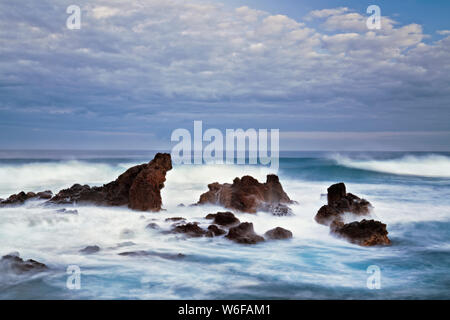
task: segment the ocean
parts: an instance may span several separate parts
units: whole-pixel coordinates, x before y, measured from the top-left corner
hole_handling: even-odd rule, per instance
[[[226,210],[216,206],[187,206],[198,201],[200,194],[207,191],[207,184],[214,182],[231,182],[236,177],[250,175],[263,182],[270,171],[268,167],[233,165],[179,165],[170,170],[162,194],[164,211],[156,213],[132,211],[128,209],[90,206],[72,206],[54,207],[42,206],[42,201],[29,201],[24,206],[0,209],[0,256],[17,251],[23,259],[33,259],[46,264],[50,271],[33,275],[19,276],[6,272],[0,273],[0,299],[450,299],[450,153],[364,152],[290,152],[281,155],[278,175],[287,194],[299,203],[292,206],[294,216],[279,217],[263,212],[255,214],[236,213],[239,220],[252,222],[258,235],[277,226],[292,230],[293,238],[289,240],[269,241],[255,245],[236,244],[224,238],[191,238],[169,233],[171,223],[164,220],[169,217],[182,217],[206,227],[209,221],[203,218],[208,214]],[[21,191],[41,191],[49,189],[55,193],[76,183],[98,185],[111,181],[131,166],[150,161],[156,152],[130,151],[0,151],[0,199]],[[326,189],[336,182],[345,182],[348,191],[366,199],[374,206],[373,218],[386,224],[392,246],[374,247],[360,247],[330,235],[328,227],[315,223],[314,217],[320,207],[326,203]],[[68,266],[78,266],[81,271],[79,289],[68,289]],[[380,289],[370,289],[367,284],[371,265],[380,269]],[[80,249],[97,244],[101,249],[98,253],[89,255],[81,254]],[[118,253],[143,250],[148,252],[148,256],[123,256]],[[78,215],[55,213],[60,208],[77,209]],[[162,230],[145,229],[149,223],[157,223]]]

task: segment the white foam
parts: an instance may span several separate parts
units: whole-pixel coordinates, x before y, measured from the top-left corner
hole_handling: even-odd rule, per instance
[[[422,156],[408,155],[396,159],[380,160],[371,159],[357,160],[338,154],[332,157],[338,162],[338,164],[352,168],[402,175],[411,175],[429,177],[443,177],[450,178],[450,157],[435,154]]]

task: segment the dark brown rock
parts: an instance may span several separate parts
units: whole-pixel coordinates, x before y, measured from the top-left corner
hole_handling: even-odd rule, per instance
[[[320,208],[315,218],[318,223],[326,225],[330,225],[333,221],[342,222],[342,217],[345,212],[352,213],[358,215],[369,215],[372,208],[372,205],[366,200],[360,198],[353,194],[346,192],[346,188],[344,183],[338,183],[329,187],[327,196],[328,204]]]
[[[223,226],[228,226],[235,225],[240,223],[239,219],[231,212],[218,212],[215,214],[209,214],[204,218],[209,219],[215,219],[212,221],[216,224]]]
[[[191,237],[201,237],[205,236],[207,232],[203,229],[199,227],[197,223],[187,223],[187,224],[175,226],[173,230],[171,230],[175,233],[182,233],[187,235]]]
[[[0,270],[3,270],[4,273],[10,271],[16,274],[33,273],[42,272],[48,270],[48,267],[44,264],[31,259],[25,261],[20,257],[18,253],[14,253],[7,255],[3,256],[0,261]]]
[[[21,193],[11,195],[8,199],[4,200],[0,200],[0,207],[2,206],[19,205],[23,204],[26,201],[32,199],[47,199],[51,198],[53,192],[49,191],[45,191],[36,193],[32,192],[25,193],[24,191],[20,192]]]
[[[249,175],[241,178],[235,178],[232,184],[220,184],[216,182],[208,185],[209,191],[201,195],[197,204],[213,204],[220,205],[226,208],[243,212],[252,213],[259,211],[268,211],[270,212],[280,204],[290,204],[294,203],[284,191],[279,181],[278,175],[267,175],[266,183],[261,183]]]
[[[235,227],[230,228],[228,234],[225,236],[229,239],[238,243],[247,244],[255,244],[259,242],[265,242],[264,238],[258,235],[254,232],[253,225],[252,223],[244,222]]]
[[[92,187],[85,185],[75,184],[71,188],[62,190],[55,196],[48,203],[62,204],[77,203],[91,203],[96,205],[115,206],[122,206],[127,205],[130,209],[145,211],[157,211],[161,210],[162,201],[160,191],[164,186],[166,172],[172,169],[170,154],[164,153],[158,153],[153,160],[146,164],[139,165],[131,168],[121,175],[114,181],[99,187]]]
[[[266,238],[274,240],[287,239],[292,238],[293,236],[292,232],[286,229],[279,227],[277,227],[266,232],[265,235]]]
[[[208,237],[220,236],[226,234],[226,231],[222,229],[215,225],[210,225],[209,227],[208,225],[208,230],[206,234],[207,238]]]
[[[166,218],[165,221],[168,222],[172,222],[181,221],[185,220],[185,218],[179,217],[172,217],[170,218]]]
[[[350,242],[363,246],[388,245],[391,243],[390,239],[388,237],[388,232],[386,228],[386,224],[384,224],[379,221],[371,220],[363,220],[359,222],[353,222],[346,224],[339,222],[332,222],[330,229],[331,233],[346,239]]]

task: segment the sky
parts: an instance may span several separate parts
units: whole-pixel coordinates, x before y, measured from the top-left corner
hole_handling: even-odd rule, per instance
[[[335,150],[450,151],[450,1],[398,1],[278,0],[230,0],[225,2],[216,0],[144,0],[140,1],[110,0],[42,0],[38,1],[6,0],[0,2],[0,149],[170,149],[174,144],[169,139],[174,129],[183,128],[193,131],[193,120],[201,120],[205,129],[279,129],[281,150]],[[380,30],[369,30],[366,25],[368,5],[380,6],[382,16]],[[81,7],[81,29],[68,30],[66,7],[74,4]]]

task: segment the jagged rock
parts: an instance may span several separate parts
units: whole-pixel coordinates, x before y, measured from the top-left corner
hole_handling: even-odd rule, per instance
[[[269,239],[275,240],[286,239],[292,238],[293,236],[292,232],[286,229],[280,227],[276,227],[276,228],[270,230],[265,233],[265,237]]]
[[[36,193],[32,192],[25,193],[24,191],[20,192],[21,193],[11,195],[8,199],[4,200],[0,200],[0,206],[17,205],[23,204],[26,201],[32,199],[48,199],[52,196],[52,192],[50,191],[45,191]]]
[[[208,230],[206,234],[207,238],[208,237],[220,236],[226,234],[226,231],[222,229],[215,225],[210,225],[209,227],[208,225]]]
[[[353,243],[363,246],[388,245],[391,243],[390,239],[388,237],[388,232],[386,228],[386,224],[384,224],[379,221],[371,220],[363,220],[359,222],[353,222],[346,224],[339,222],[333,222],[330,227],[331,233],[344,238]]]
[[[372,205],[366,200],[360,198],[353,194],[346,192],[346,187],[344,183],[340,183],[332,185],[328,189],[328,195],[327,193],[328,204],[321,207],[314,219],[320,224],[329,225],[334,221],[339,222],[343,222],[342,217],[345,212],[352,213],[358,215],[368,215],[372,209]]]
[[[275,206],[282,204],[293,204],[293,202],[284,191],[279,181],[278,176],[272,174],[267,176],[266,183],[261,183],[250,176],[245,176],[240,179],[235,177],[233,184],[220,184],[216,182],[208,185],[209,191],[201,195],[197,204],[211,204],[220,205],[226,208],[243,212],[252,213],[259,211],[269,211]]]
[[[61,204],[78,203],[91,203],[96,205],[115,206],[123,206],[127,205],[130,209],[145,211],[160,211],[162,203],[160,191],[164,186],[166,172],[172,169],[170,154],[164,153],[157,153],[153,160],[146,164],[135,166],[129,169],[114,181],[99,187],[92,187],[85,185],[75,184],[71,188],[62,190],[55,196],[49,200],[49,203]]]
[[[31,259],[24,261],[18,253],[12,253],[2,257],[0,261],[0,273],[11,271],[16,274],[33,273],[42,272],[48,270],[48,267],[44,264]]]
[[[240,223],[238,226],[230,228],[228,234],[225,236],[229,239],[238,243],[247,244],[255,244],[259,242],[265,242],[264,238],[258,235],[254,232],[253,224],[252,223],[244,222],[245,223]]]
[[[239,224],[240,222],[238,218],[234,216],[234,214],[230,212],[218,212],[215,214],[209,214],[204,218],[209,219],[214,219],[213,223],[223,226],[227,226]]]
[[[182,233],[187,235],[191,237],[200,237],[205,236],[207,232],[203,229],[199,227],[197,223],[187,223],[187,224],[175,226],[173,230],[171,230],[175,233]]]
[[[80,253],[87,254],[91,254],[96,253],[100,251],[100,247],[96,245],[92,245],[94,246],[88,246],[83,249],[80,250]]]

